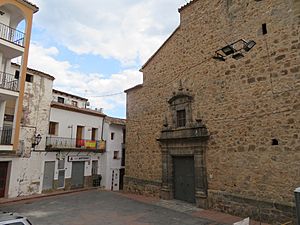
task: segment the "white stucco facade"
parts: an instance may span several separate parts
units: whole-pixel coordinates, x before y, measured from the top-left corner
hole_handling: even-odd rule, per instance
[[[103,117],[96,116],[85,114],[85,113],[69,111],[68,110],[55,108],[52,107],[51,110],[50,117],[50,121],[53,122],[58,123],[58,132],[56,136],[66,138],[75,138],[76,136],[76,130],[77,126],[82,126],[83,130],[82,139],[91,139],[92,135],[92,128],[96,128],[97,130],[96,139],[99,140],[101,139],[101,133],[102,129]]]
[[[105,157],[106,161],[104,165],[105,173],[103,177],[104,185],[106,190],[110,190],[117,191],[121,188],[120,185],[120,180],[122,186],[122,181],[119,179],[122,179],[122,174],[121,170],[125,171],[125,164],[122,165],[123,158],[125,154],[124,142],[125,128],[125,120],[118,119],[114,118],[109,118],[109,117],[105,119],[104,130],[104,137],[106,141],[106,150]]]
[[[46,154],[43,166],[42,190],[46,191],[54,189],[69,189],[81,187],[100,186],[99,180],[103,173],[101,164],[105,161],[104,157],[105,145],[103,134],[103,122],[105,115],[101,112],[85,108],[87,100],[78,96],[55,90],[53,90],[53,94],[50,113],[49,124],[49,131],[46,142]],[[76,105],[70,103],[77,101]],[[77,165],[75,169],[73,165]],[[59,162],[61,163],[59,169]]]

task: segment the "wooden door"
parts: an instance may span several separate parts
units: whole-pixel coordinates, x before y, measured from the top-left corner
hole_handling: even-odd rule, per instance
[[[83,134],[83,127],[81,126],[77,126],[76,139],[76,147],[80,147],[84,146],[84,141],[82,140]]]
[[[6,186],[7,176],[8,166],[8,162],[0,162],[0,197],[5,197]]]

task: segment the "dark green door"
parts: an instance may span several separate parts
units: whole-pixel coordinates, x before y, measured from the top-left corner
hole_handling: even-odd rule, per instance
[[[4,197],[5,196],[7,176],[8,166],[8,162],[0,162],[0,198]]]
[[[71,188],[83,188],[84,186],[84,170],[85,162],[72,162],[71,182]]]
[[[180,200],[192,203],[195,203],[195,185],[194,164],[194,158],[192,157],[174,157],[173,159],[174,183],[174,198]]]

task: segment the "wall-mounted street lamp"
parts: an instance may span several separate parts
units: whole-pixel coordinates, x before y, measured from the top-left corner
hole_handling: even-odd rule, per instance
[[[212,58],[218,61],[226,61],[226,58],[230,56],[232,56],[233,59],[238,60],[244,57],[244,53],[249,52],[256,44],[256,42],[252,40],[248,41],[243,40],[245,39],[241,39],[228,45],[217,50]]]
[[[36,134],[33,138],[32,143],[32,148],[36,148],[34,147],[39,144],[42,138],[42,137],[39,133],[37,136]]]

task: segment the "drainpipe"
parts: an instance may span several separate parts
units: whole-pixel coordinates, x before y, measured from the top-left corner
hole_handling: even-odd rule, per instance
[[[103,135],[104,131],[102,130],[104,130],[104,126],[105,118],[106,116],[103,117],[102,125],[101,136],[101,140],[103,140]]]
[[[297,217],[297,223],[295,224],[300,225],[300,187],[297,188],[296,188],[294,192],[295,194],[296,211]]]

